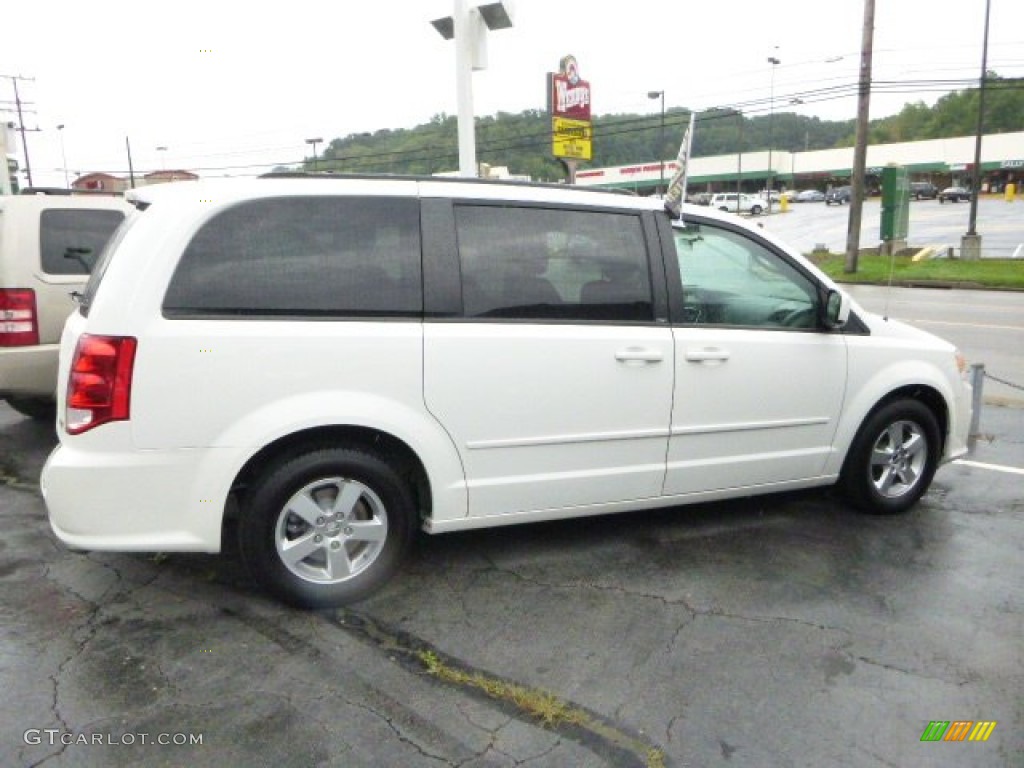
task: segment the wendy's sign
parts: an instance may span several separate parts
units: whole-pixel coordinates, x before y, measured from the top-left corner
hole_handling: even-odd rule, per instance
[[[586,121],[591,121],[591,90],[589,82],[580,79],[578,65],[572,55],[561,58],[559,73],[548,73],[548,103],[551,116]]]

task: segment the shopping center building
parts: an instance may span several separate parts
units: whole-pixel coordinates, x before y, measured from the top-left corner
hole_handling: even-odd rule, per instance
[[[852,171],[854,147],[796,152],[776,149],[729,155],[692,158],[688,172],[689,193],[735,191],[738,179],[744,192],[766,190],[770,178],[774,189],[818,189],[825,192],[830,187],[848,184]],[[971,186],[976,144],[974,136],[868,146],[866,188],[871,191],[880,187],[881,169],[890,163],[905,166],[913,180],[930,181],[940,188],[951,186]],[[984,135],[981,150],[981,192],[1000,192],[1012,182],[1019,191],[1024,181],[1024,132]],[[640,194],[653,194],[663,188],[662,178],[669,180],[678,167],[674,159],[658,160],[614,167],[582,169],[576,173],[576,184],[581,185],[628,189]]]

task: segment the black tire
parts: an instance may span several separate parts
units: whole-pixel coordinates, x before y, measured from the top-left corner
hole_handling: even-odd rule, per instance
[[[271,465],[253,485],[244,498],[238,529],[240,552],[251,574],[279,599],[302,608],[333,608],[363,599],[384,585],[397,571],[413,537],[417,519],[416,506],[410,489],[392,466],[378,456],[355,449],[320,448]],[[297,548],[290,560],[283,555],[289,547]]]
[[[750,214],[755,216],[760,215],[762,211],[761,207],[757,205],[753,205],[751,209]]]
[[[938,465],[941,448],[941,436],[937,420],[929,408],[917,400],[903,399],[890,402],[879,408],[866,419],[851,446],[841,474],[840,483],[848,498],[861,510],[873,514],[899,514],[911,508],[928,489]]]
[[[56,422],[56,403],[52,400],[40,398],[8,398],[7,401],[11,408],[25,416],[40,422]]]

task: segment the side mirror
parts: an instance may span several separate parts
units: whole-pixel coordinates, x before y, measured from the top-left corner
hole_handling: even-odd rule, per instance
[[[827,295],[825,304],[824,321],[825,326],[830,329],[840,329],[845,326],[848,320],[851,309],[849,296],[843,292],[835,289],[830,289]]]

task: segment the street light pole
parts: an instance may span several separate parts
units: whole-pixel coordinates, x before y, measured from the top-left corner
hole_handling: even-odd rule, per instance
[[[472,72],[487,69],[487,32],[513,27],[512,4],[506,0],[496,0],[481,3],[477,0],[453,0],[452,15],[434,20],[430,23],[445,40],[454,40],[455,48],[456,89],[459,161],[459,176],[475,178],[480,175],[476,159],[475,126],[472,97]]]
[[[743,113],[739,109],[735,110],[738,120],[738,143],[737,166],[737,178],[736,187],[737,201],[739,201],[739,197],[742,192],[742,164],[743,142]]]
[[[315,138],[309,138],[305,139],[305,143],[312,145],[313,159],[313,172],[317,172],[318,170],[317,152],[316,150],[317,144],[322,143],[323,139],[320,136]]]
[[[70,189],[64,141],[63,136],[63,130],[65,126],[63,123],[56,126],[60,140],[62,159],[63,172],[65,181],[65,188]]]
[[[771,65],[770,96],[769,137],[768,180],[768,193],[767,208],[769,213],[771,213],[772,199],[772,193],[774,185],[773,156],[773,133],[774,111],[774,85],[775,69],[781,62],[777,57],[771,56],[767,60]]]
[[[658,152],[660,163],[660,179],[659,190],[663,195],[665,192],[665,174],[664,151],[665,115],[665,90],[658,91],[649,91],[647,95],[649,99],[655,99],[660,98],[660,121],[659,144]]]

